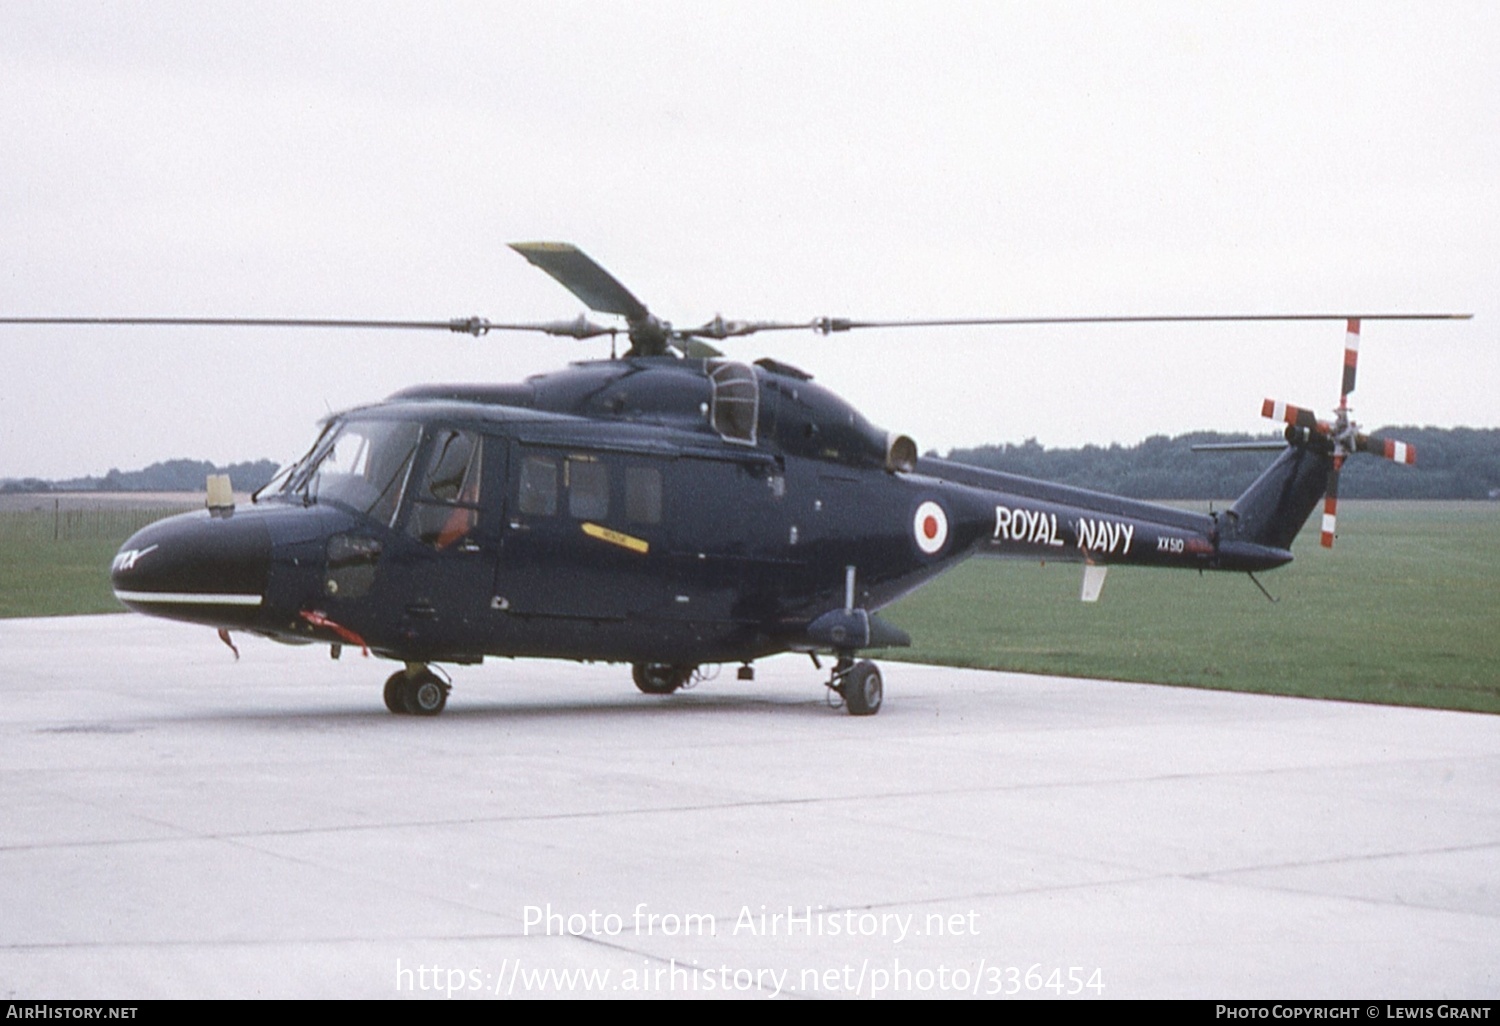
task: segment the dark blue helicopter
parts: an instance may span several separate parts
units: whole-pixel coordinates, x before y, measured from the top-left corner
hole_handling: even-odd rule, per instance
[[[597,311],[624,317],[631,346],[624,358],[581,363],[513,385],[424,385],[328,418],[312,449],[241,508],[235,508],[226,480],[210,481],[209,509],[160,520],[129,538],[113,562],[112,582],[118,600],[140,612],[288,642],[353,645],[405,664],[384,686],[391,712],[433,716],[444,708],[450,686],[431,666],[517,656],[630,663],[640,691],[665,695],[690,683],[703,664],[739,663],[746,679],[758,658],[791,650],[835,657],[827,683],[854,716],[875,714],[884,698],[880,671],[861,651],[909,645],[909,637],[875,613],[970,556],[981,554],[1081,562],[1084,600],[1097,599],[1108,566],[1116,563],[1254,573],[1290,562],[1292,540],[1325,495],[1324,543],[1331,544],[1339,467],[1355,451],[1411,462],[1410,447],[1359,433],[1348,417],[1360,319],[1460,316],[1419,314],[1054,318],[874,322],[827,318],[795,323],[714,321],[681,331],[658,319],[618,281],[571,244],[535,243],[513,247]],[[1288,422],[1280,456],[1227,511],[1201,514],[927,458],[909,437],[886,433],[802,371],[766,358],[751,364],[726,359],[706,342],[771,330],[839,331],[884,326],[1209,320],[1301,320],[1349,319],[1343,395],[1334,422],[1268,400],[1266,413]],[[237,324],[442,329],[480,335],[492,330],[528,330],[583,339],[617,332],[581,317],[574,321],[506,325],[478,318],[426,322],[51,318],[45,323]]]

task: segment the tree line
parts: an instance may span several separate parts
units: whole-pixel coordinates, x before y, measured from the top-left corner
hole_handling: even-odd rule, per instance
[[[1087,446],[1079,448],[1045,448],[1035,440],[950,450],[948,460],[1144,499],[1222,499],[1239,495],[1275,457],[1269,452],[1194,453],[1192,445],[1253,440],[1251,435],[1195,432],[1171,437],[1154,435],[1135,445]],[[1357,457],[1349,463],[1340,479],[1341,497],[1396,499],[1500,499],[1500,429],[1394,427],[1376,432],[1415,445],[1418,461],[1410,467],[1371,457]],[[31,478],[0,481],[0,492],[103,491],[201,491],[207,475],[228,473],[237,491],[252,491],[269,482],[279,465],[268,459],[220,466],[201,460],[178,459],[156,463],[137,471],[110,470],[105,476],[53,481]]]
[[[209,474],[228,474],[236,491],[254,491],[268,483],[278,469],[278,464],[270,460],[243,462],[220,466],[204,460],[176,459],[156,463],[137,471],[110,470],[104,475],[51,481],[34,478],[0,480],[0,493],[96,492],[164,492],[203,491]]]
[[[1196,432],[1171,437],[1155,435],[1135,445],[1087,446],[1080,448],[1045,448],[1031,438],[1022,443],[950,450],[947,459],[1026,476],[1143,499],[1224,499],[1240,495],[1275,457],[1271,452],[1192,452],[1192,445],[1257,440],[1251,435]],[[1350,459],[1340,477],[1340,497],[1382,499],[1471,499],[1500,498],[1500,429],[1391,427],[1374,433],[1413,444],[1417,454],[1416,465],[1400,465],[1368,455]]]

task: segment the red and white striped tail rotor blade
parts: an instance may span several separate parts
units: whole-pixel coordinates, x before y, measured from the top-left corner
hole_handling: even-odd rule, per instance
[[[1344,399],[1355,390],[1355,386],[1360,334],[1360,321],[1356,319],[1348,319],[1347,324],[1342,383],[1341,388],[1341,406],[1346,405]]]
[[[1335,457],[1332,470],[1328,482],[1325,498],[1325,506],[1321,526],[1321,546],[1332,549],[1336,531],[1336,516],[1338,485],[1343,458]]]
[[[1264,399],[1261,414],[1266,418],[1311,430],[1320,430],[1327,433],[1327,426],[1320,423],[1313,411],[1271,399]]]
[[[1415,446],[1396,440],[1376,436],[1359,434],[1356,438],[1356,451],[1377,455],[1397,463],[1410,465],[1416,462]]]

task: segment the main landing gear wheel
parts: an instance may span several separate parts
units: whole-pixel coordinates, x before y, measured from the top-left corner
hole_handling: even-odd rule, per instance
[[[423,667],[412,676],[406,671],[399,671],[391,676],[384,685],[383,696],[387,708],[393,713],[426,716],[435,716],[444,710],[450,686],[429,669]]]
[[[406,714],[406,710],[403,697],[403,690],[406,680],[406,675],[404,671],[398,671],[389,678],[384,685],[383,694],[384,703],[390,712],[400,715]]]
[[[879,668],[870,660],[861,660],[846,671],[839,687],[849,713],[855,716],[875,715],[881,707],[883,699],[883,683]]]
[[[409,714],[424,716],[434,716],[442,712],[445,707],[449,688],[447,684],[429,670],[425,670],[415,678],[408,682],[403,694],[404,703]]]
[[[695,668],[656,663],[638,663],[633,665],[632,676],[635,684],[641,692],[654,695],[663,695],[673,693],[687,684]]]

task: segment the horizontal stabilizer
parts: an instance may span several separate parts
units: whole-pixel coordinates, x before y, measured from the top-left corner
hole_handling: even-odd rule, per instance
[[[1218,443],[1202,443],[1191,446],[1191,451],[1198,452],[1265,451],[1282,451],[1288,444],[1282,439],[1265,439],[1257,441],[1253,441]]]

